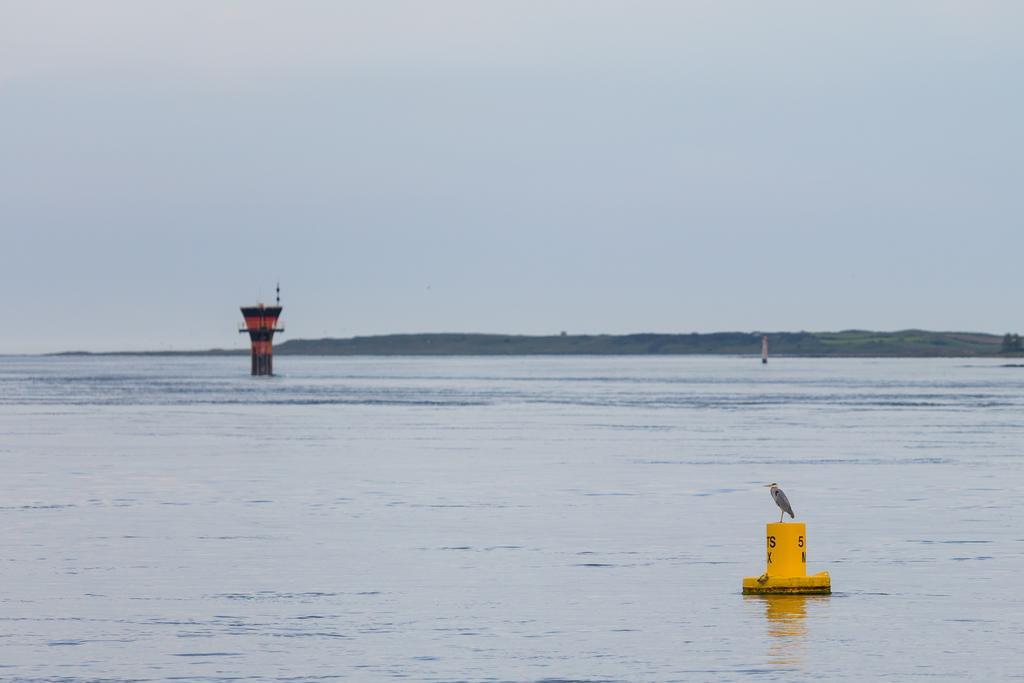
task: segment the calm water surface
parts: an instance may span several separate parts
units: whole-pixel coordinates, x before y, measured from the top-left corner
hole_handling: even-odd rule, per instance
[[[763,368],[755,357],[613,358],[277,359],[278,378],[249,378],[247,358],[7,358],[0,358],[0,534],[0,678],[22,680],[232,680],[595,681],[1012,679],[1024,677],[1024,600],[1020,586],[1024,560],[1024,368],[1001,367],[999,361],[777,359]],[[779,481],[808,530],[810,571],[830,570],[835,593],[828,597],[751,598],[740,595],[741,579],[763,572],[763,524],[778,518],[763,482]]]

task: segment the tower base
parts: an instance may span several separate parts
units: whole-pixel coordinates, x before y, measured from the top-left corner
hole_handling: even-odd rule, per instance
[[[251,374],[254,376],[269,376],[273,375],[272,355],[268,354],[259,354],[253,353],[251,360]]]
[[[804,595],[831,594],[831,583],[828,571],[809,576],[789,577],[776,577],[765,574],[759,577],[744,577],[742,584],[742,594],[793,594]]]

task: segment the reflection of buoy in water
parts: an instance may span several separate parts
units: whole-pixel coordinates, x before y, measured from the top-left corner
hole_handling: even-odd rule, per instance
[[[807,540],[805,523],[785,522],[766,524],[766,572],[759,577],[745,577],[742,584],[744,594],[829,594],[831,590],[830,577],[827,571],[808,576],[806,569]]]
[[[802,666],[808,643],[807,639],[808,629],[808,607],[816,601],[827,601],[829,596],[815,595],[789,595],[766,595],[748,596],[747,600],[757,600],[763,603],[769,639],[767,656],[770,663],[779,666]]]
[[[822,599],[800,595],[782,595],[768,598],[753,598],[765,601],[765,613],[768,623],[769,636],[777,637],[801,637],[806,635],[806,600]]]

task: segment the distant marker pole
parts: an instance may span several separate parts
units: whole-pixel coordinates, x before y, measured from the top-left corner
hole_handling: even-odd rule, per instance
[[[768,336],[763,334],[762,339],[762,351],[761,356],[762,364],[767,364],[768,360]]]

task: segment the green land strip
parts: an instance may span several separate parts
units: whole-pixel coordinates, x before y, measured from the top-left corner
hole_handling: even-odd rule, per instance
[[[342,339],[287,340],[275,348],[276,354],[317,355],[676,355],[699,354],[760,354],[762,333],[734,332],[699,334],[560,335],[540,336],[448,333],[371,336]],[[894,332],[877,332],[853,330],[838,332],[784,332],[768,333],[770,355],[818,357],[945,357],[1014,356],[1019,354],[1004,350],[1004,336],[990,334],[910,330]]]
[[[567,355],[639,355],[760,354],[762,334],[767,334],[771,356],[812,357],[1022,357],[1019,337],[979,333],[908,330],[889,332],[848,330],[839,332],[729,332],[681,334],[573,335],[565,334],[546,336],[446,333],[403,334],[340,338],[285,340],[275,346],[275,355],[352,356]],[[195,351],[161,351],[98,355],[246,355],[248,348]]]

